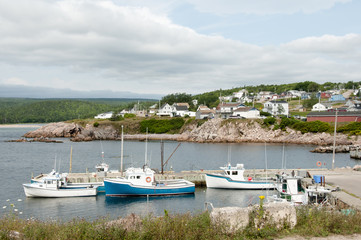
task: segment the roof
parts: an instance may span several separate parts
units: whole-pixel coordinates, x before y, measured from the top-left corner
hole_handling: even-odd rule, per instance
[[[335,116],[336,112],[337,111],[327,111],[323,112],[311,112],[306,116],[308,117],[325,116],[323,117],[330,116]],[[361,111],[354,111],[348,112],[342,111],[338,111],[338,116],[361,116]]]
[[[188,109],[188,107],[183,105],[180,106],[178,105],[174,107],[177,109],[175,110],[180,111],[187,111]]]
[[[233,111],[236,112],[247,112],[251,110],[253,108],[249,107],[239,107],[241,108],[237,108],[237,109]]]
[[[279,101],[273,100],[268,102],[275,103],[289,103],[286,101]]]

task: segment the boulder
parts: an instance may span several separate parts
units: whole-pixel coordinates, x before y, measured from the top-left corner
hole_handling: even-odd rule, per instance
[[[297,224],[297,219],[296,210],[294,206],[287,202],[283,202],[281,203],[268,203],[263,205],[264,214],[261,218],[257,217],[253,218],[249,216],[251,216],[252,212],[259,213],[259,205],[251,206],[246,208],[234,207],[214,208],[210,214],[211,220],[213,224],[222,226],[227,228],[225,230],[230,233],[243,229],[249,225],[252,219],[254,226],[262,227],[266,224],[275,224],[276,228],[281,228],[285,223],[292,228]]]

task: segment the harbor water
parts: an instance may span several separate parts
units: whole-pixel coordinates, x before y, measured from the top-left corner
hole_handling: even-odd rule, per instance
[[[107,197],[103,194],[93,197],[43,199],[39,198],[26,198],[21,184],[30,182],[31,176],[49,172],[54,168],[60,172],[69,172],[71,157],[71,163],[72,172],[94,172],[96,164],[101,163],[104,155],[104,161],[110,165],[110,169],[119,170],[120,166],[121,142],[117,141],[72,142],[67,139],[60,139],[64,143],[24,142],[6,142],[21,138],[23,134],[35,128],[0,128],[0,141],[1,161],[0,175],[1,179],[0,192],[0,214],[2,215],[12,212],[23,218],[34,218],[42,220],[53,219],[68,220],[76,218],[94,219],[104,217],[115,218],[133,213],[141,215],[163,215],[165,210],[171,213],[195,213],[203,211],[205,202],[211,202],[214,207],[235,206],[244,207],[258,202],[259,195],[276,194],[272,191],[245,191],[197,188],[194,195],[158,197],[123,197],[119,198]],[[178,149],[173,153],[179,142],[166,141],[164,145],[164,158],[165,162],[172,154],[164,170],[172,170],[176,172],[187,170],[216,170],[230,162],[232,165],[243,163],[246,169],[280,169],[284,167],[291,169],[317,168],[316,164],[319,160],[324,168],[332,168],[332,154],[322,154],[309,152],[316,146],[304,145],[262,144],[253,143],[231,144],[206,144],[182,142]],[[160,169],[160,141],[149,141],[145,152],[145,142],[131,141],[124,141],[124,169],[131,166],[142,167],[147,157],[152,169]],[[355,166],[358,160],[351,159],[348,153],[338,153],[335,159],[335,167]],[[73,152],[70,158],[71,147]]]

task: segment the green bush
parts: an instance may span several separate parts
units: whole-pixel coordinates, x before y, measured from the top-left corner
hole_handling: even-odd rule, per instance
[[[129,113],[125,113],[124,116],[124,118],[133,118],[137,116],[134,114]]]
[[[99,123],[98,122],[94,122],[93,126],[96,127],[100,126],[99,125]]]
[[[269,117],[267,116],[271,116],[273,115],[267,112],[261,111],[260,112],[260,116],[264,116]]]
[[[273,125],[276,121],[277,120],[273,117],[267,117],[266,120],[265,118],[263,123],[268,126]]]
[[[148,133],[158,133],[156,134],[163,133],[168,133],[172,132],[173,133],[178,131],[181,129],[185,122],[183,118],[174,118],[170,119],[156,119],[144,120],[140,122],[140,131],[144,133],[148,127]]]
[[[351,135],[361,135],[361,122],[353,122],[338,128],[337,131],[340,132],[345,133],[349,133]]]
[[[329,132],[332,130],[330,125],[328,124],[330,123],[320,121],[316,120],[318,121],[306,122],[298,121],[293,124],[292,127],[294,129],[303,132],[301,133],[314,132],[312,133],[321,132]]]

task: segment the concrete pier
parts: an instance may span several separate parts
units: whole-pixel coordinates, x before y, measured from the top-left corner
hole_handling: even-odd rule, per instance
[[[356,209],[361,210],[361,171],[356,171],[351,168],[337,168],[334,170],[320,168],[318,169],[294,169],[296,176],[297,175],[307,177],[311,177],[314,175],[321,175],[325,176],[326,187],[327,186],[332,189],[340,188],[340,191],[336,191],[332,193],[333,197],[341,201],[347,205]],[[205,187],[205,173],[221,173],[223,170],[198,170],[196,171],[187,171],[177,172],[168,171],[163,174],[155,174],[156,180],[167,179],[185,179],[195,183],[197,187]],[[106,178],[111,178],[120,177],[120,172],[110,172],[106,173],[70,173],[67,181],[80,183],[85,182],[102,182]],[[285,172],[289,174],[294,170],[292,169],[283,170],[279,169],[269,169],[266,171],[263,169],[249,169],[245,171],[245,176],[258,177],[273,177],[277,174]]]

